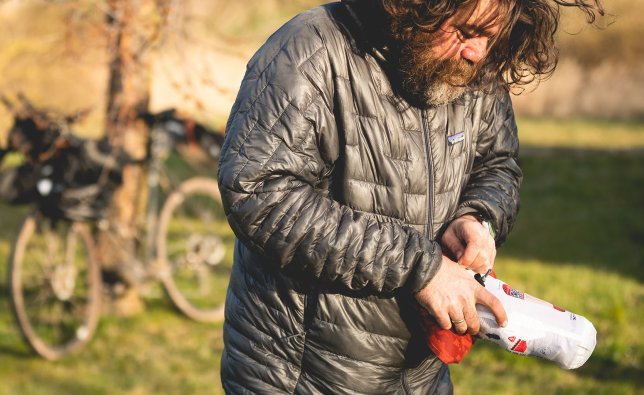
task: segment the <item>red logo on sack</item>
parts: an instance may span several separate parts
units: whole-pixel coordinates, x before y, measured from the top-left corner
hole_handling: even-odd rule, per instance
[[[507,339],[511,342],[514,342],[516,338],[515,336],[511,336]]]
[[[506,294],[512,297],[518,298],[520,299],[524,299],[524,293],[510,287],[506,284],[503,284],[503,289]]]
[[[511,350],[513,351],[522,353],[526,351],[527,349],[527,342],[524,340],[519,340],[514,346]]]

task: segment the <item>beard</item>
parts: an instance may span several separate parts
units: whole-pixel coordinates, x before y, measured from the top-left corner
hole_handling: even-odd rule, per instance
[[[468,84],[472,81],[476,71],[475,65],[463,59],[439,59],[429,45],[426,37],[422,38],[415,38],[401,45],[399,49],[399,69],[403,89],[409,94],[427,105],[435,107],[448,104],[460,98],[468,89]]]

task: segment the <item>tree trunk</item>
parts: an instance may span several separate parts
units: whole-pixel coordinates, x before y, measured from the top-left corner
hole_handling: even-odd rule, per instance
[[[108,0],[109,13],[106,21],[109,33],[108,49],[110,58],[106,124],[107,134],[113,144],[122,147],[133,159],[143,159],[146,155],[147,136],[144,125],[136,120],[138,111],[147,110],[149,100],[151,67],[143,50],[147,39],[139,13],[145,0]],[[108,220],[111,225],[106,231],[111,235],[101,234],[99,238],[99,252],[104,269],[115,274],[120,283],[115,295],[117,300],[127,300],[126,306],[116,306],[117,314],[128,314],[143,310],[139,297],[135,297],[138,274],[135,269],[141,267],[132,261],[136,255],[136,225],[140,218],[141,212],[139,208],[143,201],[144,169],[141,165],[128,165],[123,172],[123,185],[115,192]]]

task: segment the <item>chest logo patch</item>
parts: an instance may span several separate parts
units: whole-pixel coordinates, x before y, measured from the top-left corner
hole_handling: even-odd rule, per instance
[[[460,132],[447,137],[448,144],[451,146],[461,142],[465,140],[465,132],[463,131]]]

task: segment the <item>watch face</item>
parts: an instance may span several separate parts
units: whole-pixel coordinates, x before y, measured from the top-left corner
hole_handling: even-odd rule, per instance
[[[484,220],[483,222],[482,220],[482,225],[487,229],[492,238],[495,238],[496,236],[495,232],[490,222]]]

